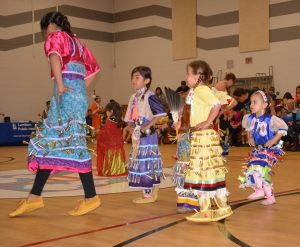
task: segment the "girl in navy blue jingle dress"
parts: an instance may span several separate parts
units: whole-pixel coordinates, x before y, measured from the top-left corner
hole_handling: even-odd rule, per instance
[[[131,74],[132,85],[136,92],[136,93],[131,96],[125,117],[125,121],[129,123],[133,131],[132,138],[132,144],[133,144],[129,159],[129,176],[128,174],[129,186],[132,188],[139,188],[143,189],[143,196],[134,200],[133,203],[148,203],[156,201],[158,196],[158,190],[161,179],[164,176],[161,157],[158,145],[158,138],[154,126],[162,116],[166,115],[163,106],[155,94],[149,90],[151,82],[151,72],[150,68],[143,66],[134,68]]]

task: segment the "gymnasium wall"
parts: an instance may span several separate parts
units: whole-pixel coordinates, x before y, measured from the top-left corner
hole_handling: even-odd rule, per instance
[[[50,78],[48,62],[44,54],[42,38],[39,33],[40,32],[39,21],[42,15],[46,13],[62,6],[61,10],[72,11],[76,13],[81,12],[82,8],[96,11],[102,11],[106,13],[112,13],[112,0],[74,0],[70,1],[66,0],[53,1],[43,0],[1,0],[0,37],[0,52],[1,56],[0,75],[0,112],[5,114],[11,116],[12,120],[38,120],[37,114],[42,112],[45,106],[45,102],[52,96],[53,87],[53,83]],[[112,83],[112,62],[113,52],[111,39],[109,39],[113,29],[112,23],[106,21],[104,14],[101,18],[105,21],[97,20],[94,12],[88,11],[87,15],[79,17],[70,16],[69,19],[75,31],[84,43],[86,43],[93,52],[101,66],[102,73],[97,78],[89,90],[90,100],[94,89],[103,96],[105,101],[109,98],[108,94],[109,90],[107,85]],[[32,12],[34,11],[34,22],[32,24]],[[88,16],[93,19],[87,19],[86,16]],[[35,36],[33,44],[33,32]]]
[[[55,1],[37,0],[2,0],[0,23],[1,32],[0,39],[1,58],[0,77],[0,111],[12,116],[14,120],[29,119],[36,119],[36,115],[43,109],[45,101],[50,97],[53,85],[48,75],[49,67],[43,53],[43,47],[39,33],[38,17],[49,10],[57,8],[68,16],[75,32],[91,49],[100,63],[102,71],[89,92],[91,96],[93,88],[102,98],[104,103],[113,98],[125,105],[132,91],[130,84],[130,71],[134,66],[143,64],[151,67],[153,71],[153,90],[157,86],[167,86],[176,88],[185,77],[185,66],[191,60],[179,60],[173,61],[172,46],[172,37],[171,0],[89,0],[85,1],[75,0],[59,0]],[[215,74],[218,70],[227,71],[227,60],[233,60],[233,66],[230,70],[240,77],[254,76],[257,72],[268,73],[268,66],[273,65],[276,90],[281,92],[281,97],[286,90],[294,93],[295,88],[300,82],[298,78],[300,46],[300,1],[270,0],[270,49],[266,51],[239,53],[239,13],[239,0],[197,0],[197,46],[198,58],[209,62]],[[253,57],[253,64],[245,64],[245,57]],[[32,11],[34,11],[35,21],[32,26]],[[34,37],[34,45],[32,33],[36,33]]]
[[[300,1],[270,0],[270,49],[264,51],[239,53],[239,16],[238,12],[239,6],[239,0],[197,0],[197,36],[198,58],[208,61],[216,75],[218,70],[227,71],[232,71],[239,77],[251,77],[258,73],[268,73],[268,68],[271,64],[274,69],[274,83],[277,91],[281,92],[280,97],[287,91],[294,93],[296,85],[300,85],[300,79],[298,74],[300,59]],[[172,23],[171,18],[171,1],[162,1],[116,0],[116,12],[126,11],[134,16],[138,14],[134,13],[133,6],[137,9],[143,7],[142,3],[146,2],[147,6],[154,5],[160,6],[148,7],[147,11],[140,9],[139,18],[132,19],[114,24],[116,31],[138,30],[141,38],[116,42],[117,66],[114,70],[115,81],[122,90],[123,94],[116,94],[121,102],[126,102],[126,97],[131,91],[124,82],[124,78],[128,81],[130,69],[139,64],[148,64],[153,70],[153,89],[159,85],[165,85],[176,88],[185,77],[185,66],[191,60],[179,60],[173,61],[172,57],[171,30]],[[253,57],[253,64],[245,64],[245,57]],[[233,69],[227,69],[227,60],[233,60]],[[146,14],[156,9],[156,16]]]

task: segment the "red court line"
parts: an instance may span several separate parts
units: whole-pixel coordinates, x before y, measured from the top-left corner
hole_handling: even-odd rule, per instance
[[[38,245],[40,244],[52,242],[64,239],[66,239],[79,236],[88,234],[102,231],[116,228],[124,226],[131,225],[143,222],[161,218],[170,216],[175,215],[177,215],[177,211],[176,213],[174,213],[158,216],[153,217],[149,218],[142,219],[124,223],[116,225],[105,227],[92,230],[78,233],[59,237],[41,241],[28,244],[19,246],[20,247],[26,247]]]
[[[96,229],[82,232],[63,236],[32,243],[27,244],[19,246],[20,247],[27,247],[34,246],[46,243],[53,242],[61,240],[79,236],[86,235],[92,233],[113,229],[121,227],[135,224],[148,221],[162,218],[170,216],[178,215],[177,212],[173,212],[175,213],[166,214],[164,215],[147,218],[124,223],[106,227]],[[300,190],[300,188],[297,189],[289,190],[275,193],[275,195],[279,195],[291,192],[295,192]],[[243,200],[239,200],[231,201],[230,204],[233,205],[243,202],[250,201],[246,199],[241,199]]]

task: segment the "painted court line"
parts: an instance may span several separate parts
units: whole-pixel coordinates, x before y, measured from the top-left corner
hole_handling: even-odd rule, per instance
[[[119,228],[120,227],[132,225],[139,223],[153,220],[171,216],[178,215],[176,211],[173,213],[167,214],[159,216],[152,217],[133,221],[119,224],[101,228],[96,229],[82,232],[63,236],[55,238],[44,240],[23,245],[18,246],[21,247],[27,247],[34,246],[46,243],[53,242],[61,240],[75,237],[103,231],[111,229]],[[287,193],[295,192],[300,190],[300,188],[296,189],[290,190],[275,193],[276,196],[281,195]],[[250,201],[246,199],[241,199],[243,200],[238,200],[230,202],[230,205],[234,205],[245,202]],[[177,222],[176,224],[180,221]]]
[[[41,241],[27,244],[19,246],[20,247],[25,247],[34,246],[46,243],[53,242],[60,240],[66,239],[79,236],[88,234],[102,231],[112,229],[135,224],[147,221],[158,219],[170,216],[177,215],[177,213],[172,213],[170,214],[169,214],[158,216],[153,217],[124,223],[106,227],[96,229],[88,231],[86,231],[74,234],[68,235],[63,236],[46,240]]]
[[[122,247],[139,240],[148,236],[155,233],[159,232],[176,225],[187,221],[184,217],[183,219],[175,221],[170,223],[151,230],[136,236],[113,246],[114,247]],[[250,247],[252,246],[248,244],[239,239],[229,232],[226,227],[225,223],[225,219],[223,219],[217,222],[219,231],[228,239],[238,245],[242,247]],[[254,201],[246,200],[248,201],[236,204],[234,205],[237,207],[233,207],[233,210],[237,208],[258,201],[256,200],[252,200]],[[284,196],[299,194],[300,192],[290,192],[292,193],[287,193],[279,195],[277,197]]]

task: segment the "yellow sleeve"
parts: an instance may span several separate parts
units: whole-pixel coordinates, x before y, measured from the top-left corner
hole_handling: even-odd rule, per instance
[[[220,104],[220,102],[218,98],[215,95],[211,89],[207,86],[206,86],[202,85],[204,86],[199,86],[195,91],[195,96],[197,97],[204,102],[209,106],[212,108],[213,107]]]
[[[229,105],[232,100],[232,97],[226,92],[228,91],[219,91],[213,87],[212,90],[213,94],[218,98],[222,106],[223,105]]]

